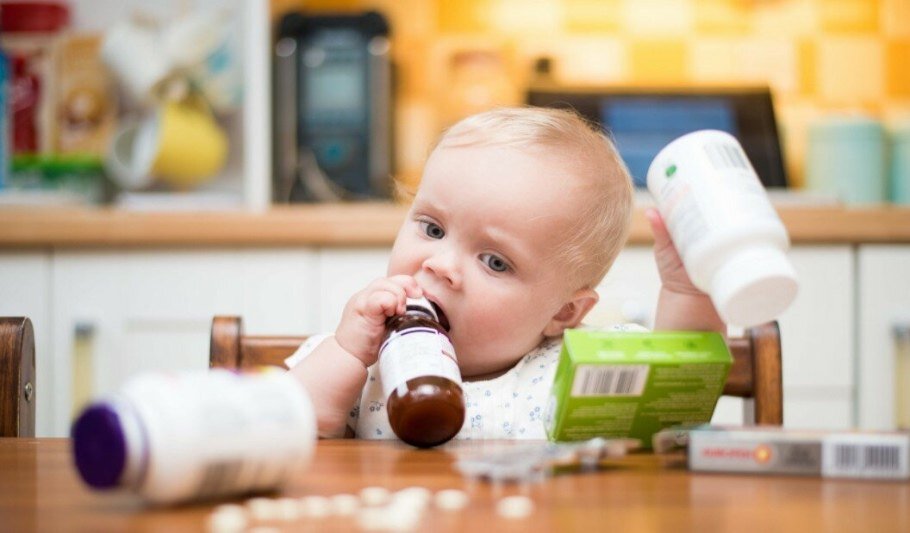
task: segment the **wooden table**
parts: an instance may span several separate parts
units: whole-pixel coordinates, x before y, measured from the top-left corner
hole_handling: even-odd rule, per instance
[[[490,532],[531,531],[767,531],[910,531],[910,483],[819,479],[815,478],[693,474],[678,466],[668,466],[651,454],[637,454],[611,463],[607,468],[593,473],[559,475],[526,486],[493,484],[462,478],[453,467],[454,458],[515,443],[457,443],[433,450],[417,450],[397,442],[319,441],[311,469],[284,492],[288,496],[351,494],[366,486],[382,486],[394,490],[417,485],[432,489],[461,488],[471,496],[470,508],[458,512],[428,511],[417,530]],[[202,531],[215,504],[149,509],[127,494],[93,493],[82,485],[71,463],[68,439],[0,439],[0,531]],[[289,531],[357,530],[354,518],[302,519],[291,522],[251,523]],[[498,517],[494,505],[502,495],[525,494],[534,500],[536,508],[529,518],[516,520]]]

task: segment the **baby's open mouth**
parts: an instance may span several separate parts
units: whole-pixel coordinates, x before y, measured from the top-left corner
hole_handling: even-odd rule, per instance
[[[430,302],[438,318],[440,324],[446,331],[450,331],[450,325],[446,315],[442,309],[438,304],[434,302]]]

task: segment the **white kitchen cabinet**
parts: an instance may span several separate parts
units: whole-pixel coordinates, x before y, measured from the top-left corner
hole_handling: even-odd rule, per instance
[[[784,425],[795,428],[846,429],[855,425],[855,380],[854,376],[855,316],[854,304],[856,299],[854,251],[850,245],[833,246],[801,246],[792,248],[789,255],[799,277],[799,291],[793,305],[779,318],[782,340],[784,396]]]
[[[373,280],[386,275],[390,248],[380,247],[376,248],[344,248],[322,249],[319,254],[319,267],[320,277],[318,297],[314,304],[318,306],[319,312],[318,329],[306,333],[328,332],[334,331],[349,298],[356,292],[362,289]]]
[[[55,255],[52,281],[53,337],[54,341],[52,375],[45,390],[51,390],[51,428],[55,435],[66,435],[71,418],[73,391],[72,374],[77,328],[90,329],[92,334],[82,341],[89,346],[93,394],[105,394],[117,389],[130,376],[143,371],[197,369],[207,368],[211,318],[217,314],[243,315],[248,330],[263,333],[311,332],[318,324],[318,255],[311,251],[238,249],[198,250],[60,252]]]
[[[50,299],[50,284],[52,265],[50,252],[36,251],[38,252],[0,252],[0,316],[26,316],[32,321],[35,337],[36,365],[36,437],[49,436],[53,434],[49,416],[53,389],[50,371],[52,367],[51,351],[53,344],[49,330],[51,322]]]
[[[910,247],[887,245],[861,245],[858,251],[858,285],[859,289],[858,310],[858,362],[856,370],[859,384],[858,393],[858,424],[861,428],[888,430],[895,428],[895,346],[892,328],[897,322],[910,323]],[[910,380],[906,375],[905,381]]]
[[[600,296],[598,303],[586,319],[586,323],[595,326],[602,326],[619,323],[634,322],[650,328],[653,324],[655,308],[660,287],[660,281],[652,249],[648,246],[628,246],[622,251],[606,276],[597,289]]]

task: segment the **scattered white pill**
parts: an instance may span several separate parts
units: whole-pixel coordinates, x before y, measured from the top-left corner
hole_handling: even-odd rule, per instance
[[[301,514],[300,507],[297,500],[292,498],[281,498],[275,501],[276,515],[276,519],[284,521],[293,521],[299,518]]]
[[[276,500],[263,497],[251,498],[246,502],[246,506],[253,518],[258,521],[265,521],[276,520],[278,517],[280,512],[277,505]]]
[[[373,486],[364,488],[360,492],[360,497],[363,503],[368,506],[376,506],[383,505],[389,501],[390,497],[390,492],[384,487]]]
[[[499,516],[511,519],[520,519],[529,516],[533,511],[534,505],[532,500],[525,496],[515,495],[502,498],[496,503],[496,510]]]
[[[386,521],[387,528],[391,531],[411,531],[415,530],[422,516],[422,510],[403,510],[394,508],[388,510],[388,514]]]
[[[443,510],[452,511],[460,510],[467,506],[469,498],[466,492],[456,489],[445,489],[438,491],[435,495],[435,503],[436,507]]]
[[[389,518],[390,513],[385,509],[380,507],[361,508],[357,516],[358,522],[361,528],[368,531],[381,531],[390,529]]]
[[[333,504],[331,500],[324,496],[313,495],[303,497],[298,500],[298,508],[302,516],[321,518],[331,515],[333,510]]]
[[[334,513],[340,516],[351,516],[355,514],[360,507],[360,498],[352,494],[337,494],[330,497],[332,509]]]
[[[412,503],[422,508],[429,504],[433,497],[433,493],[427,487],[413,486],[395,492],[392,496],[393,501],[403,501]]]
[[[239,505],[230,504],[217,507],[208,518],[208,530],[212,533],[231,533],[242,532],[246,528],[248,521],[247,514],[243,507]]]
[[[388,506],[372,507],[362,508],[358,514],[358,523],[362,529],[370,531],[408,531],[416,529],[422,515],[422,513],[418,510],[402,508],[400,503],[394,503]]]

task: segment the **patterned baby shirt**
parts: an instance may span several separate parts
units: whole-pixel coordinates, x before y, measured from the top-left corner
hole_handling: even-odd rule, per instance
[[[466,403],[465,423],[455,439],[546,439],[544,417],[562,345],[561,336],[546,339],[522,358],[505,374],[489,380],[466,382],[462,384]],[[368,377],[361,396],[349,413],[348,424],[358,439],[392,439],[397,438],[389,425],[378,362],[368,368]],[[289,369],[300,362],[329,335],[324,334],[311,337],[291,356],[285,361]],[[619,324],[606,328],[611,331],[648,331],[637,324]]]

